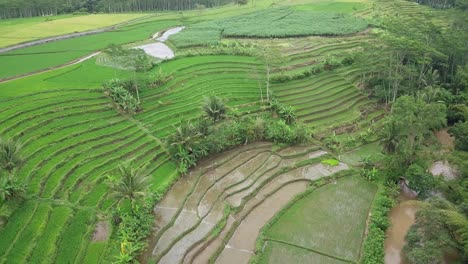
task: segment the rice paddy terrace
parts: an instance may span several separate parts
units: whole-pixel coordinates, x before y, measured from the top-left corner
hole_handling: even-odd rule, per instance
[[[348,168],[344,163],[333,167],[319,163],[328,154],[316,147],[291,147],[273,150],[270,143],[258,143],[227,152],[213,160],[207,161],[192,172],[190,176],[177,182],[172,189],[158,205],[155,210],[158,220],[158,229],[155,235],[152,256],[161,263],[207,263],[210,259],[219,263],[247,263],[254,251],[256,238],[264,224],[285,205],[298,194],[306,190],[309,183]],[[234,213],[230,214],[231,209]]]
[[[63,259],[74,259],[79,263],[92,256],[98,260],[106,249],[106,243],[90,244],[97,215],[108,211],[114,204],[107,196],[106,174],[114,169],[119,160],[132,159],[150,171],[154,178],[152,182],[153,190],[160,188],[176,177],[175,165],[169,158],[159,136],[167,135],[182,118],[194,118],[201,115],[200,103],[205,93],[214,92],[232,97],[231,106],[243,105],[254,109],[259,96],[259,90],[254,88],[258,85],[256,72],[258,64],[255,59],[244,57],[212,56],[204,58],[177,60],[165,65],[166,69],[177,72],[172,81],[160,88],[143,93],[141,98],[145,103],[143,112],[133,118],[124,117],[117,112],[100,90],[70,89],[43,91],[1,101],[3,108],[1,112],[1,134],[5,137],[22,140],[26,162],[18,173],[21,180],[28,185],[28,190],[31,200],[24,209],[15,211],[2,233],[1,251],[10,260],[24,261],[30,263],[36,261],[63,263]],[[209,82],[213,86],[207,87],[204,82]],[[55,248],[59,242],[63,247]],[[48,240],[38,239],[49,236]],[[67,79],[66,75],[59,77]],[[199,71],[192,71],[198,67]]]
[[[195,120],[204,115],[200,106],[205,96],[216,95],[227,99],[228,106],[242,116],[269,112],[263,100],[269,87],[281,103],[295,108],[299,120],[315,131],[330,131],[352,123],[363,128],[383,117],[384,111],[359,88],[360,74],[367,70],[350,65],[308,76],[277,81],[283,76],[297,76],[332,57],[341,60],[362,49],[365,44],[376,40],[360,19],[364,19],[374,12],[368,1],[359,1],[346,4],[333,1],[334,5],[318,5],[312,12],[328,12],[338,7],[359,25],[357,30],[334,36],[314,36],[296,35],[267,39],[258,39],[240,32],[215,36],[220,43],[246,43],[255,47],[263,46],[278,53],[269,73],[273,81],[269,83],[265,58],[232,52],[213,52],[212,44],[183,43],[184,39],[214,33],[197,29],[197,24],[224,20],[223,16],[241,16],[249,20],[256,18],[248,13],[259,11],[250,6],[239,7],[231,6],[203,11],[189,11],[186,16],[170,12],[159,17],[148,17],[105,33],[54,42],[0,54],[0,80],[25,75],[18,79],[0,82],[0,137],[21,141],[25,163],[17,170],[17,178],[28,187],[24,202],[7,202],[0,205],[0,263],[112,263],[119,252],[118,243],[111,229],[104,238],[96,239],[94,233],[101,223],[110,223],[110,213],[118,204],[110,195],[107,178],[121,160],[133,160],[136,166],[151,172],[151,192],[168,191],[155,208],[155,226],[147,248],[139,259],[144,263],[247,263],[254,257],[261,263],[285,263],[289,261],[300,263],[359,263],[368,213],[376,188],[352,174],[347,164],[340,162],[334,167],[321,162],[335,157],[317,144],[305,146],[287,146],[261,142],[239,147],[202,161],[185,176],[180,178],[176,164],[166,149],[165,139],[172,134],[181,122]],[[58,69],[53,68],[103,49],[110,43],[126,44],[130,47],[145,44],[155,32],[181,25],[194,26],[186,35],[168,40],[176,55],[174,59],[163,62],[147,73],[136,73],[98,65],[95,57],[78,64]],[[161,86],[141,90],[141,110],[134,115],[127,115],[117,111],[101,87],[104,81],[114,78],[142,77],[164,71],[171,78]],[[280,13],[293,10],[311,11],[307,4],[317,2],[304,0],[299,7],[282,7]],[[379,12],[389,12],[395,8],[391,1],[379,1]],[[414,4],[397,0],[400,12],[413,12]],[[258,8],[269,7],[273,1],[265,0],[259,3]],[[292,1],[280,1],[277,5],[290,6]],[[179,56],[190,52],[208,55]],[[229,27],[230,21],[223,21],[223,27]],[[353,219],[347,226],[343,219]],[[29,75],[50,68],[47,72]]]

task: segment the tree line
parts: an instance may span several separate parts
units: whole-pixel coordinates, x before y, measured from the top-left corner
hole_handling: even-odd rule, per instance
[[[233,0],[0,0],[0,19],[10,18],[27,17],[44,16],[79,12],[80,13],[90,13],[103,12],[107,13],[122,12],[140,12],[162,10],[186,10],[191,9],[217,6],[233,2]]]
[[[454,8],[464,9],[464,10],[468,8],[468,1],[466,0],[412,0],[415,2],[420,3],[418,4],[428,5],[434,8],[443,9],[451,8],[456,7]]]

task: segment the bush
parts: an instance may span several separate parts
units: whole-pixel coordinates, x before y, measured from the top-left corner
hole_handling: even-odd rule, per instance
[[[116,87],[112,87],[109,91],[109,94],[112,99],[116,104],[118,108],[125,112],[130,113],[136,112],[137,111],[139,107],[139,103],[136,98],[134,98],[132,94],[122,86],[114,86]]]
[[[120,254],[116,258],[116,263],[138,263],[137,259],[139,252],[145,248],[147,244],[146,239],[151,232],[154,221],[153,211],[152,210],[153,206],[162,196],[156,193],[154,200],[150,197],[134,210],[130,210],[127,208],[117,208],[113,213],[114,222],[118,228],[118,237],[120,241]]]
[[[449,133],[453,136],[455,137],[455,147],[457,150],[468,151],[468,121],[464,121],[466,122],[461,123],[463,122],[456,123],[453,127],[449,129]]]
[[[190,167],[195,166],[197,161],[211,154],[215,154],[230,148],[240,145],[262,140],[267,140],[279,143],[297,144],[307,142],[310,135],[308,128],[302,124],[298,124],[291,126],[287,125],[284,120],[268,119],[260,116],[252,117],[251,116],[235,118],[218,123],[214,126],[205,119],[201,119],[194,124],[188,123],[184,123],[177,128],[175,133],[169,136],[166,141],[166,145],[173,159],[179,163],[179,172],[186,173]]]
[[[128,113],[133,113],[139,110],[140,101],[134,96],[138,96],[138,90],[140,85],[137,80],[126,80],[112,79],[107,81],[103,84],[103,88],[106,89],[108,94],[116,105],[118,109]]]
[[[389,227],[390,223],[388,217],[388,213],[393,206],[394,202],[390,197],[390,190],[386,187],[380,186],[373,203],[371,210],[371,214],[369,226],[369,231],[366,238],[364,242],[364,251],[362,259],[362,263],[367,264],[384,263],[385,249],[384,251],[385,233],[386,229]]]
[[[409,182],[409,187],[417,192],[420,197],[426,198],[435,187],[435,180],[433,176],[429,173],[421,166],[417,164],[412,164],[414,165],[409,166],[405,174],[406,178]]]
[[[266,134],[266,138],[274,142],[281,143],[294,143],[295,141],[295,134],[293,129],[289,126],[288,126],[284,120],[278,120],[280,121],[269,123],[271,124],[267,127]]]

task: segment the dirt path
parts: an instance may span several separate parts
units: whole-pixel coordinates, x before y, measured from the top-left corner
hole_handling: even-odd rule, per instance
[[[258,143],[232,150],[214,159],[206,162],[176,183],[160,203],[155,207],[156,223],[154,238],[146,255],[141,260],[146,263],[150,258],[159,263],[206,263],[216,252],[221,253],[217,263],[232,263],[236,258],[236,262],[247,263],[254,248],[257,235],[263,225],[289,201],[307,188],[308,182],[347,168],[344,164],[333,168],[317,163],[296,168],[293,167],[298,162],[310,159],[318,160],[327,153],[316,148],[306,147],[292,147],[274,151],[270,143]],[[238,208],[238,212],[227,215],[225,211],[226,205]],[[221,225],[214,234],[215,227],[225,221],[224,229]],[[223,244],[229,232],[229,244]]]

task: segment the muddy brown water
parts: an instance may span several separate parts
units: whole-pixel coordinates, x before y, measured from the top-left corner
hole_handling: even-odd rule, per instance
[[[408,231],[411,226],[415,221],[416,214],[420,206],[413,196],[403,192],[400,195],[398,205],[391,209],[389,215],[391,224],[386,233],[387,236],[385,242],[385,264],[407,264],[402,250],[406,242],[405,238]]]

